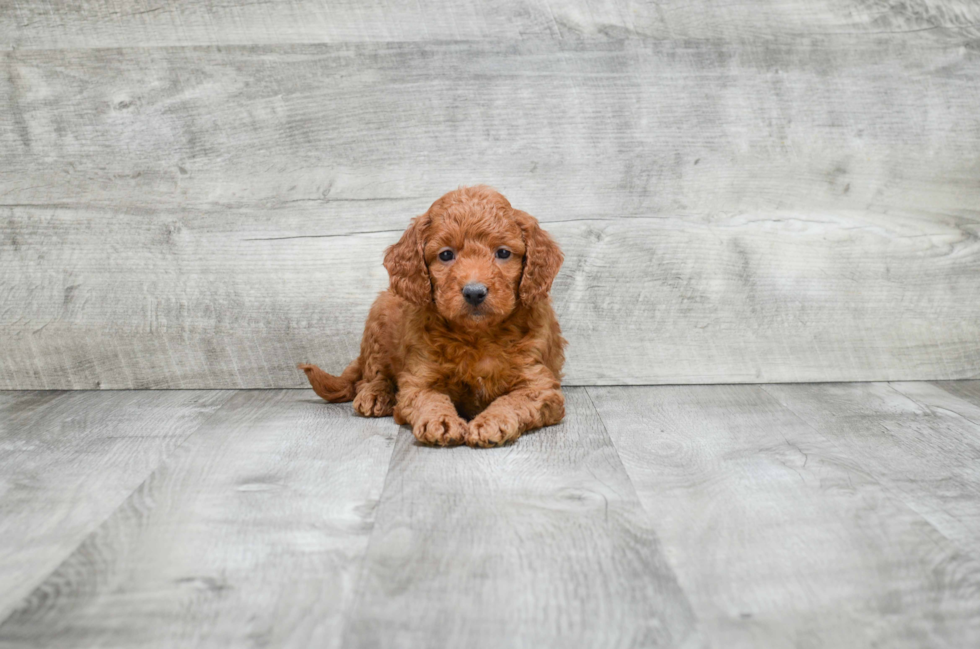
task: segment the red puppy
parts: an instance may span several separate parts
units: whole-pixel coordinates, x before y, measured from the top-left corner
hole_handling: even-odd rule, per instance
[[[390,276],[390,288],[379,295],[367,319],[359,355],[338,378],[312,365],[301,365],[317,395],[330,402],[354,401],[354,410],[363,416],[393,416],[398,424],[410,424],[417,439],[428,444],[490,446],[505,444],[528,430],[557,423],[564,417],[564,399],[560,389],[564,341],[548,293],[564,258],[559,248],[531,215],[513,208],[505,197],[489,187],[481,186],[456,189],[435,201],[426,213],[415,218],[397,243],[387,250],[383,263]]]

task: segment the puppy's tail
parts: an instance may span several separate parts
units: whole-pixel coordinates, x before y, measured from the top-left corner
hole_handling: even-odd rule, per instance
[[[315,393],[328,402],[345,402],[353,400],[355,393],[355,385],[363,376],[359,357],[350,363],[340,376],[336,376],[326,373],[315,365],[299,364],[298,368],[304,371]]]

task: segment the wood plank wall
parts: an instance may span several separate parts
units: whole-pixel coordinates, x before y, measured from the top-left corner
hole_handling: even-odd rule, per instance
[[[252,3],[41,1],[6,4],[0,19],[0,389],[301,387],[305,382],[294,363],[308,360],[338,372],[356,352],[363,321],[374,295],[388,284],[380,256],[414,214],[459,184],[490,183],[547,225],[567,253],[553,296],[570,345],[566,381],[571,384],[716,383],[980,378],[980,4],[966,0],[680,1],[318,2]]]

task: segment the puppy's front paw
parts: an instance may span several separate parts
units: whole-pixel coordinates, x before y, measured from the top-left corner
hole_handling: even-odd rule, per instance
[[[475,418],[469,423],[467,435],[465,441],[469,446],[486,447],[499,446],[515,439],[520,436],[519,422],[516,417],[504,416],[485,416],[481,414]]]
[[[444,446],[452,446],[462,444],[467,432],[467,425],[465,421],[456,415],[438,415],[433,417],[419,421],[413,427],[413,433],[418,440],[423,443]]]

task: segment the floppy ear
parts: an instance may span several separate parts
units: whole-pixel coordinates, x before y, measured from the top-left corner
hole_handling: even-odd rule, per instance
[[[540,226],[537,219],[523,211],[514,210],[515,220],[521,228],[526,249],[523,272],[519,290],[520,301],[528,307],[535,302],[546,298],[563,261],[563,255],[557,244]]]
[[[390,281],[390,289],[397,295],[408,301],[421,306],[431,303],[432,299],[431,283],[424,257],[424,235],[430,223],[430,217],[427,213],[413,219],[399,241],[387,249],[383,264],[388,272]]]

